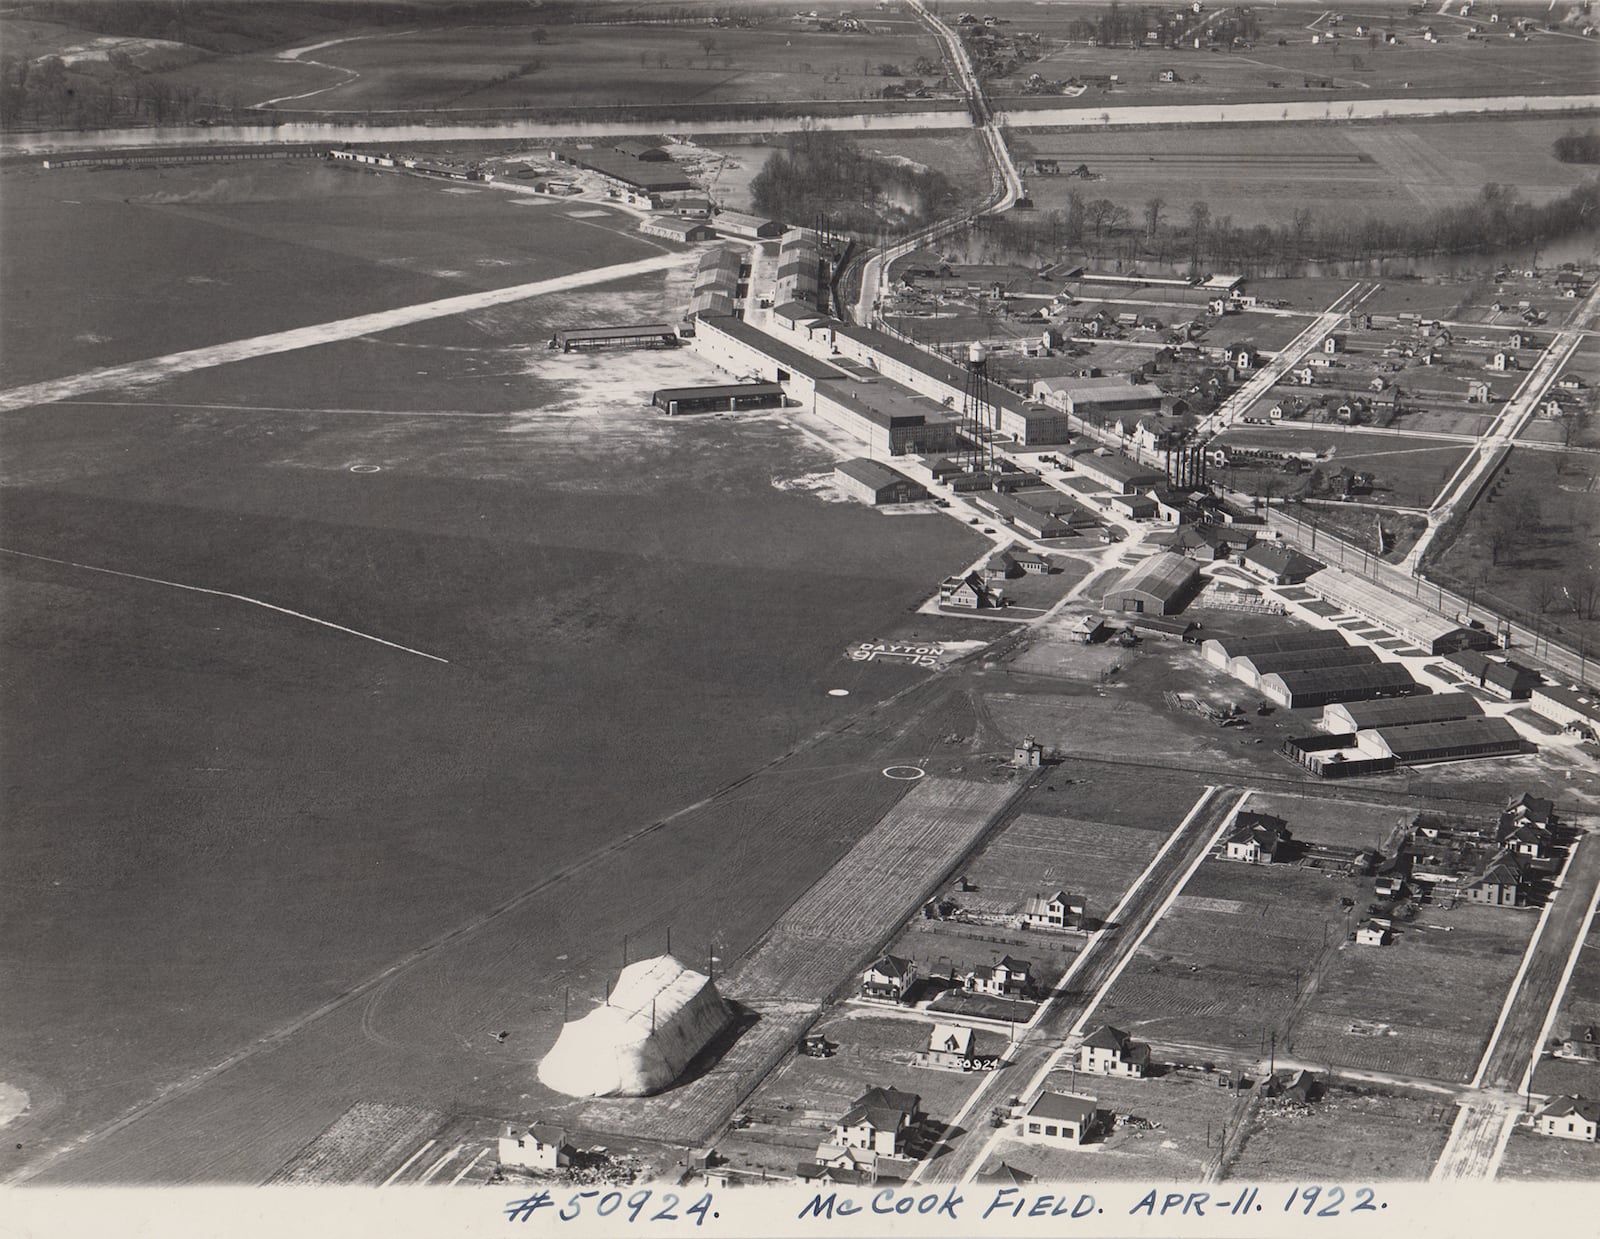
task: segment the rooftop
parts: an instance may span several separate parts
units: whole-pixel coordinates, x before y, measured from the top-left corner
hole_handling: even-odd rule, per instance
[[[1082,1125],[1092,1121],[1097,1110],[1096,1099],[1078,1095],[1044,1092],[1036,1099],[1027,1112],[1027,1117],[1070,1122]]]

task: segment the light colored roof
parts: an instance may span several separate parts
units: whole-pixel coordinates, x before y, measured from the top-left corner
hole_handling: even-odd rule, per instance
[[[1133,567],[1107,594],[1142,591],[1165,601],[1176,597],[1192,584],[1199,574],[1194,562],[1174,552],[1158,552]]]
[[[835,471],[875,489],[902,483],[915,485],[907,476],[877,461],[867,458],[855,458],[837,464]]]
[[[1393,726],[1483,716],[1482,706],[1467,693],[1422,694],[1400,698],[1343,703],[1327,707],[1324,717],[1346,721],[1357,730],[1382,726]]]
[[[975,1031],[970,1028],[949,1024],[935,1023],[930,1036],[930,1048],[937,1051],[971,1054]]]
[[[1387,591],[1373,581],[1336,567],[1326,567],[1307,578],[1306,587],[1325,600],[1371,618],[1427,646],[1459,632],[1476,632],[1416,602]],[[1493,640],[1485,634],[1470,640]]]

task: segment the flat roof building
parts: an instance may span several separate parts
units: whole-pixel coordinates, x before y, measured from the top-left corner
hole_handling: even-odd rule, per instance
[[[1165,394],[1155,384],[1131,382],[1124,378],[1111,376],[1085,378],[1073,376],[1036,379],[1032,391],[1034,398],[1070,415],[1082,418],[1092,415],[1111,416],[1160,415]]]
[[[639,230],[644,234],[685,243],[697,243],[716,239],[717,233],[709,224],[699,220],[666,215],[652,215],[640,221]]]
[[[1108,610],[1114,611],[1168,615],[1180,612],[1192,597],[1199,584],[1200,574],[1194,562],[1173,552],[1158,552],[1135,566],[1105,594],[1103,605]]]
[[[586,349],[629,347],[675,347],[679,341],[677,330],[665,322],[590,328],[559,328],[549,344],[551,348],[559,348],[564,352]]]

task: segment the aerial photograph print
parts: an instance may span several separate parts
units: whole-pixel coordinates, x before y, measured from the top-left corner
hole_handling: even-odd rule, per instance
[[[0,41],[0,1236],[108,1234],[930,1235],[1497,1235],[1540,1218],[1577,1237],[1600,1218],[1600,2],[1561,0],[1224,3],[1219,0],[679,0],[5,0]]]

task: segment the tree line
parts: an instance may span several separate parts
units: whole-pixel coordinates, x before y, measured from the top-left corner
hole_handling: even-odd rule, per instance
[[[1553,145],[1553,153],[1560,162],[1592,164],[1600,163],[1600,131],[1591,128],[1582,134],[1571,130],[1556,139]]]
[[[910,167],[863,151],[848,139],[830,132],[811,130],[790,136],[784,149],[773,152],[751,182],[750,191],[756,211],[774,218],[805,221],[826,214],[842,230],[873,231],[886,224],[912,229],[958,209],[960,198],[956,187],[942,171]]]
[[[1137,213],[1106,198],[1091,198],[1074,188],[1062,209],[979,217],[976,239],[983,250],[997,260],[1023,263],[1055,260],[1064,251],[1081,251],[1098,260],[1163,265],[1218,266],[1247,275],[1288,275],[1310,262],[1351,262],[1382,258],[1463,255],[1547,244],[1600,226],[1600,178],[1595,178],[1544,204],[1528,204],[1514,188],[1491,183],[1469,202],[1397,219],[1296,209],[1287,222],[1237,225],[1230,215],[1215,215],[1206,200],[1192,201],[1180,210],[1158,195],[1147,198]]]

